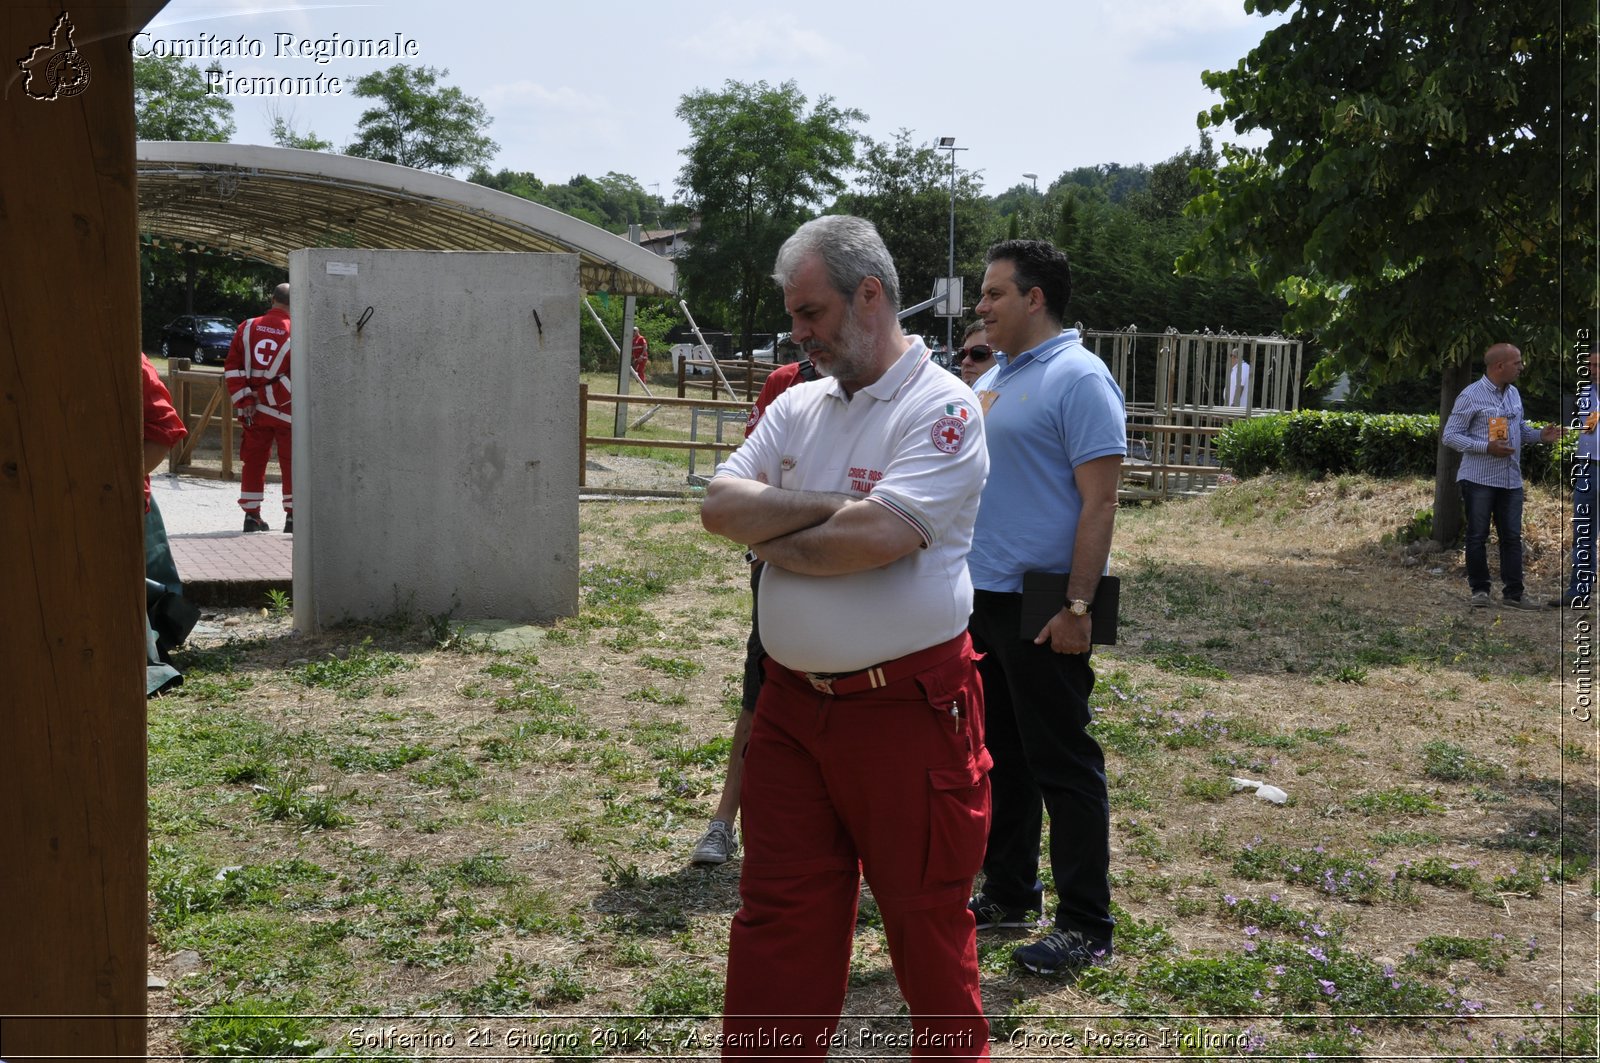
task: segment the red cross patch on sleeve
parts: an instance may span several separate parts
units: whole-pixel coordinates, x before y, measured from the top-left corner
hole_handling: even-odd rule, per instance
[[[956,453],[960,450],[967,426],[963,419],[951,415],[938,419],[933,425],[931,431],[931,441],[936,448],[942,452],[952,454]]]

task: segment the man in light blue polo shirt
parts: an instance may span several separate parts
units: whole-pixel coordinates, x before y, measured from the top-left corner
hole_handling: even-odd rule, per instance
[[[1051,812],[1050,861],[1058,899],[1053,932],[1014,951],[1014,960],[1039,974],[1069,973],[1111,959],[1113,921],[1109,909],[1109,808],[1103,752],[1087,731],[1094,675],[1090,665],[1090,609],[1109,555],[1126,437],[1124,397],[1104,363],[1081,344],[1077,330],[1063,328],[1072,283],[1067,255],[1042,241],[1005,241],[990,249],[978,307],[991,346],[1009,353],[1008,363],[991,369],[973,384],[982,406],[991,468],[980,503],[968,565],[975,592],[970,628],[975,648],[986,655],[979,664],[988,712],[993,818],[984,864],[985,884],[969,905],[979,928],[1034,926],[1044,898],[1038,874],[1043,810]],[[1020,632],[1023,574],[1030,571],[1071,573],[1060,611],[1039,632]]]

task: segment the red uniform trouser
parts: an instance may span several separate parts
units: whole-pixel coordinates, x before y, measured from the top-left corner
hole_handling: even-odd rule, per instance
[[[292,485],[292,458],[291,425],[258,412],[250,425],[241,425],[240,458],[242,464],[240,506],[248,513],[259,513],[264,496],[265,470],[275,441],[277,448],[277,457],[282,477],[282,504],[286,514],[293,514]]]
[[[982,1014],[974,919],[967,909],[973,879],[983,860],[990,813],[987,753],[983,745],[983,700],[969,641],[963,634],[947,658],[879,689],[835,698],[769,658],[747,753],[740,801],[746,851],[740,883],[742,905],[731,926],[725,1001],[723,1055],[770,1057],[817,1055],[827,1052],[845,999],[861,874],[865,876],[879,908],[897,980],[912,1016],[911,1055],[964,1060],[988,1057],[988,1026]],[[837,1047],[848,1053],[853,1032],[845,1030]]]

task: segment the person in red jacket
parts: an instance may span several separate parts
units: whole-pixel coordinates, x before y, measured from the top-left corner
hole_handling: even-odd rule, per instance
[[[756,615],[761,562],[751,563],[752,626],[747,639],[747,653],[744,667],[741,711],[735,725],[730,755],[721,796],[710,824],[697,841],[691,853],[691,863],[700,866],[716,866],[726,862],[736,855],[739,845],[734,827],[740,804],[744,757],[754,719],[756,704],[764,678],[765,651],[761,641]],[[768,407],[785,390],[798,383],[818,379],[818,374],[809,359],[803,358],[797,362],[785,364],[769,374],[747,418],[745,437],[749,437],[756,429]]]
[[[173,447],[187,436],[187,428],[172,404],[170,393],[147,356],[141,352],[142,378],[144,499],[147,513],[152,509],[149,474],[154,471],[167,456]]]
[[[275,442],[282,479],[282,502],[285,514],[284,532],[293,533],[289,286],[286,282],[275,287],[269,312],[243,322],[235,332],[225,363],[224,383],[242,428],[240,450],[242,467],[240,505],[244,512],[245,533],[271,530],[259,513],[264,496],[265,468]]]
[[[633,333],[631,356],[634,372],[642,381],[648,368],[649,351],[648,342],[639,328],[635,326]]]
[[[143,456],[145,577],[147,624],[147,695],[181,681],[181,676],[167,664],[167,654],[185,640],[199,618],[198,608],[183,599],[181,582],[158,505],[151,496],[150,475],[187,434],[186,426],[171,402],[170,393],[149,358],[141,353],[143,428]]]

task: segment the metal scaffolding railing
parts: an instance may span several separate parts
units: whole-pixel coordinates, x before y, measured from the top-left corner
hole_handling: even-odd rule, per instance
[[[1249,336],[1227,332],[1184,334],[1171,327],[1162,332],[1140,332],[1136,326],[1110,331],[1081,330],[1084,343],[1107,363],[1124,394],[1128,413],[1129,453],[1123,476],[1137,492],[1162,496],[1199,493],[1215,488],[1223,471],[1215,457],[1214,440],[1229,425],[1242,418],[1299,409],[1304,341],[1276,336]],[[1229,403],[1230,379],[1238,386],[1236,401]],[[1240,373],[1231,362],[1234,354],[1247,369]]]

